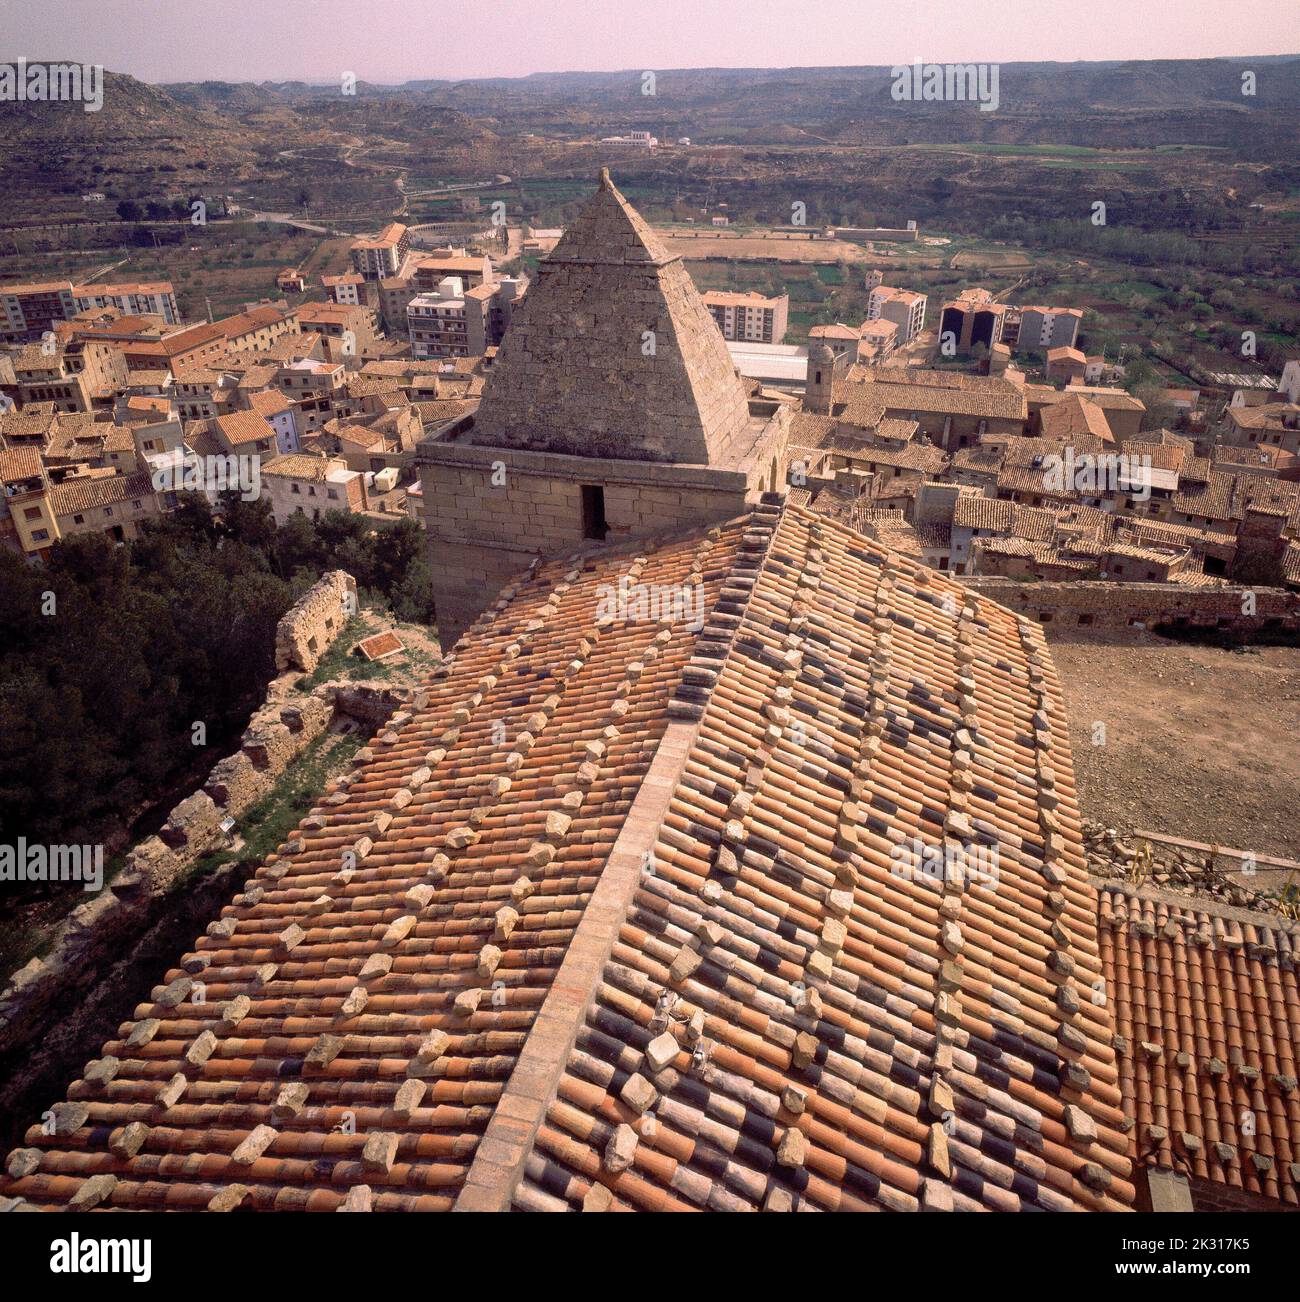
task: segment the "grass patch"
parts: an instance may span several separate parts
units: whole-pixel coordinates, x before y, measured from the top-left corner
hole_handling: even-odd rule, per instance
[[[300,692],[309,693],[316,687],[332,679],[351,676],[347,671],[356,664],[356,658],[349,653],[356,642],[367,635],[368,627],[363,619],[352,614],[330,648],[321,659],[314,670],[297,681],[294,687]]]
[[[343,770],[365,741],[359,733],[336,733],[327,731],[313,741],[287,768],[268,795],[249,809],[238,821],[234,830],[245,842],[238,850],[222,849],[203,856],[175,884],[180,889],[192,877],[207,874],[230,862],[264,859],[283,843],[315,802],[330,777]]]

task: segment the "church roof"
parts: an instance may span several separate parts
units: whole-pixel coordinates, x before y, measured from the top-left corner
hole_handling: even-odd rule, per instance
[[[625,459],[725,466],[736,454],[750,418],[745,392],[717,326],[678,256],[672,255],[602,171],[599,188],[546,259],[516,313],[488,377],[469,441],[479,444]]]
[[[1038,626],[834,522],[768,501],[732,522],[539,564],[472,627],[422,691],[357,758],[355,772],[320,802],[114,1036],[53,1112],[54,1134],[35,1123],[0,1181],[0,1194],[41,1206],[336,1210],[877,1208],[1122,1209],[1134,1200],[1110,1002],[1092,997],[1104,978],[1060,686]]]

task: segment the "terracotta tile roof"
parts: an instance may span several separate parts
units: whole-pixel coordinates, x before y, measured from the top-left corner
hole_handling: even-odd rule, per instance
[[[884,376],[898,376],[900,372],[886,368],[852,367],[845,379],[835,385],[835,401],[845,403],[845,417],[858,423],[875,424],[889,412],[928,412],[1023,421],[1028,413],[1023,392],[999,378],[965,376],[966,380],[984,378],[983,387],[921,382],[910,376],[897,382],[887,381]],[[941,372],[928,372],[929,375],[948,375]]]
[[[57,417],[53,403],[34,403],[25,405],[21,410],[10,411],[0,416],[0,436],[8,438],[31,438],[49,434],[57,422]]]
[[[1065,401],[1044,409],[1041,416],[1041,424],[1044,437],[1057,438],[1073,443],[1083,436],[1090,436],[1104,442],[1113,443],[1114,439],[1102,409],[1087,398],[1073,396]]]
[[[1004,465],[997,475],[997,486],[999,490],[1025,492],[1049,497],[1056,500],[1067,501],[1081,495],[1071,487],[1062,486],[1049,488],[1048,483],[1049,470],[1043,467],[1035,468],[1017,465]]]
[[[998,532],[1009,532],[1017,505],[1010,501],[985,497],[976,493],[962,493],[954,504],[953,526]]]
[[[1153,469],[1169,471],[1181,471],[1186,463],[1193,457],[1192,449],[1185,445],[1160,443],[1142,440],[1125,440],[1120,444],[1122,453],[1131,460],[1136,459],[1148,462]]]
[[[274,430],[263,416],[254,410],[235,410],[215,418],[215,422],[224,437],[233,447],[269,439],[274,447],[275,436]]]
[[[1237,540],[1235,532],[1214,530],[1208,527],[1187,526],[1149,520],[1120,518],[1115,521],[1116,527],[1123,533],[1141,541],[1177,545],[1235,547]]]
[[[1037,626],[803,508],[765,506],[729,525],[536,567],[467,633],[452,656],[210,928],[72,1092],[60,1134],[27,1133],[40,1165],[0,1189],[40,1205],[66,1205],[94,1175],[112,1207],[333,1209],[345,1202],[388,1210],[519,1204],[526,1207],[1125,1208],[1133,1198],[1109,1007],[1090,998],[1102,974],[1060,687]],[[602,616],[602,585],[704,586],[704,625]],[[996,887],[906,871],[893,848],[912,839],[997,847]]]
[[[1195,1176],[1296,1205],[1300,1171],[1300,1100],[1296,1082],[1300,1047],[1300,984],[1296,970],[1300,939],[1293,925],[1188,901],[1180,902],[1109,884],[1100,893],[1098,930],[1102,963],[1113,1004],[1131,1158],[1143,1164],[1175,1167]]]
[[[1292,423],[1291,428],[1296,428],[1294,423],[1300,415],[1300,405],[1292,404],[1281,401],[1274,401],[1262,406],[1230,406],[1225,409],[1225,414],[1230,423],[1241,429],[1256,429],[1279,430],[1286,428],[1288,418]]]
[[[51,488],[48,497],[55,516],[75,514],[134,499],[153,499],[154,490],[148,470],[126,475],[111,474],[103,478],[89,479],[71,479]]]
[[[1099,386],[1071,385],[1065,390],[1057,390],[1049,386],[1025,385],[1023,391],[1028,402],[1042,406],[1058,404],[1083,395],[1103,410],[1146,411],[1146,405],[1123,390]]]
[[[109,428],[105,438],[104,447],[105,452],[114,452],[133,451],[135,446],[133,433],[129,428],[115,425]]]
[[[953,473],[959,472],[976,473],[995,476],[1005,459],[1005,446],[1000,442],[977,444],[958,449],[953,455],[952,468]]]
[[[948,462],[943,452],[927,441],[911,442],[898,446],[892,443],[882,442],[842,429],[827,436],[823,444],[823,451],[854,460],[934,474],[940,472]]]
[[[1058,521],[1063,518],[1063,513],[1050,508],[1027,507],[1016,503],[1010,529],[1013,536],[1031,541],[1048,541],[1053,537]],[[1086,510],[1091,508],[1076,508]]]
[[[453,399],[436,399],[425,401],[419,401],[412,404],[419,414],[421,421],[426,425],[439,423],[458,418],[477,409],[477,400]]]
[[[0,450],[0,483],[13,483],[42,477],[43,465],[39,448],[30,445]]]
[[[1238,477],[1229,473],[1210,470],[1205,483],[1188,482],[1185,476],[1181,477],[1178,490],[1171,496],[1171,505],[1177,510],[1187,515],[1203,517],[1213,520],[1235,520],[1241,518],[1241,504],[1236,491]]]
[[[527,1166],[516,1204],[674,1209],[1125,1206],[1130,1197],[1107,1013],[1072,992],[1097,980],[1094,899],[1083,879],[1063,714],[1037,628],[837,526],[788,509],[739,614],[718,629],[731,644],[697,671],[715,679],[710,690],[696,689],[702,714],[647,872],[641,878]],[[940,845],[946,828],[995,838],[1003,848],[998,902],[974,888],[959,895],[892,870],[891,848],[914,835]],[[1038,785],[1041,768],[1054,769],[1052,792]]]
[[[278,390],[271,389],[247,394],[250,409],[264,419],[268,420],[273,416],[293,409],[293,403]]]
[[[261,475],[325,482],[331,473],[341,468],[341,463],[335,463],[327,457],[297,453],[278,455],[264,463],[261,468]]]

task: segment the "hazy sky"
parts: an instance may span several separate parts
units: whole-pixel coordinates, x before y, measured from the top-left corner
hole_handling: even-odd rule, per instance
[[[335,80],[346,70],[368,81],[522,75],[535,71],[649,69],[720,66],[894,65],[921,56],[926,62],[1113,59],[1259,55],[1297,52],[1297,0],[845,0],[827,5],[809,0],[177,0],[0,0],[0,58],[76,59],[151,80]]]

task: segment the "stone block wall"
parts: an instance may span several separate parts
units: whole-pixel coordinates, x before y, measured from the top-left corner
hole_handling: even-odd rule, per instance
[[[348,616],[357,610],[355,578],[337,569],[326,574],[293,605],[277,624],[275,652],[277,672],[295,668],[307,673],[311,672],[345,626]]]
[[[1279,589],[1230,587],[1190,587],[1168,583],[1121,583],[1102,581],[1019,582],[1008,578],[979,576],[958,578],[966,586],[1045,626],[1050,638],[1080,640],[1099,635],[1134,634],[1159,627],[1166,631],[1210,629],[1249,635],[1300,632],[1300,595]],[[1254,614],[1244,613],[1244,596],[1249,591],[1254,595]]]
[[[424,524],[429,537],[439,638],[445,653],[504,585],[537,558],[601,546],[601,540],[583,537],[582,486],[601,486],[608,533],[603,541],[611,545],[679,528],[716,523],[743,514],[765,489],[770,468],[756,464],[742,471],[593,460],[552,455],[510,453],[476,448],[466,457],[427,458],[422,464]],[[494,482],[493,462],[504,463],[505,483]],[[783,474],[784,458],[774,449],[770,458]]]

